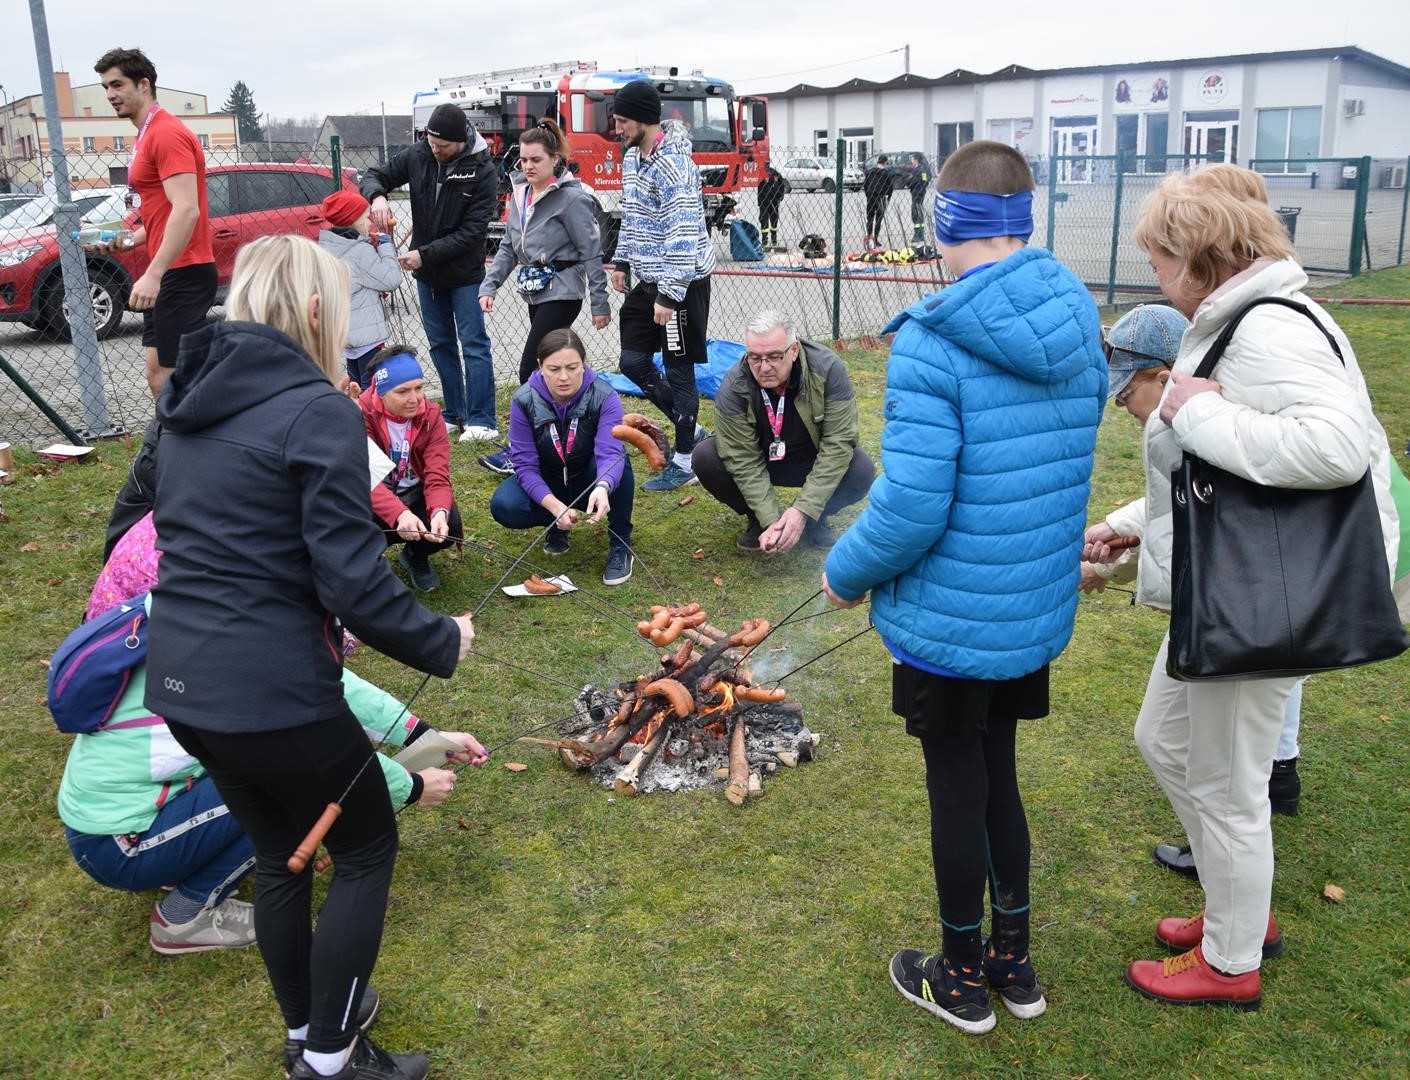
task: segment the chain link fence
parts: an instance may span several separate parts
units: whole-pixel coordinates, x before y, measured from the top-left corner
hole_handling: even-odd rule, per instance
[[[732,213],[719,215],[712,235],[717,257],[709,329],[712,337],[739,341],[750,315],[766,307],[789,312],[807,337],[872,342],[894,314],[949,282],[947,270],[935,253],[930,211],[935,179],[928,161],[918,179],[907,154],[894,155],[884,168],[891,185],[866,185],[877,160],[847,161],[841,145],[835,158],[820,157],[814,149],[771,148],[771,163],[789,187],[777,205],[777,229],[763,235],[758,188],[734,191]],[[91,303],[100,338],[98,361],[81,362],[70,343],[52,219],[55,202],[38,161],[0,162],[16,196],[0,198],[0,440],[33,445],[53,441],[57,432],[82,437],[141,431],[153,411],[145,379],[141,316],[125,311],[126,292],[146,264],[140,255],[88,260]],[[1162,156],[1053,158],[1035,160],[1034,242],[1049,247],[1107,304],[1149,295],[1156,290],[1145,257],[1130,240],[1140,203],[1165,174],[1199,165],[1199,158]],[[1362,158],[1256,162],[1309,270],[1342,275],[1404,262],[1409,161]],[[237,148],[207,149],[207,187],[222,287],[239,244],[268,233],[295,231],[315,238],[321,223],[315,204],[333,188],[335,171],[354,178],[402,149],[256,141]],[[67,160],[74,200],[88,226],[122,220],[126,155],[69,153]],[[528,307],[506,287],[487,322],[498,383],[513,384],[528,325]],[[409,275],[385,300],[392,340],[406,342],[429,359],[414,280]],[[599,370],[615,369],[619,352],[616,326],[594,331],[586,307],[576,326]],[[395,203],[398,250],[406,250],[411,224],[408,206]],[[432,392],[440,391],[429,361],[425,365]],[[622,297],[611,293],[614,318]],[[604,216],[605,235],[613,236],[610,217]]]

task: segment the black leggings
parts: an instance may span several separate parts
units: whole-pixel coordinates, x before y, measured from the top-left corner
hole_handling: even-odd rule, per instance
[[[530,305],[531,322],[529,331],[521,357],[519,369],[519,384],[524,385],[538,366],[537,350],[544,336],[552,330],[571,327],[581,309],[583,301],[579,298],[570,300],[549,300]]]
[[[980,962],[985,882],[989,882],[993,937],[1000,952],[1026,953],[1028,945],[1030,839],[1015,769],[1015,719],[989,716],[985,730],[925,735],[921,738],[931,812],[931,846],[937,892],[939,896],[944,955],[954,964],[974,965]]]
[[[168,726],[179,743],[205,766],[223,799],[255,847],[257,882],[255,922],[259,947],[286,1025],[293,1029],[309,1024],[307,1046],[312,1052],[337,1052],[350,1043],[358,1004],[370,978],[379,950],[398,843],[395,819],[382,769],[373,761],[345,796],[343,792],[370,755],[370,741],[346,705],[335,718],[289,729],[232,734],[202,731],[169,719]],[[334,859],[333,876],[315,930],[312,924],[312,867],[293,875],[286,861],[330,802],[341,799],[342,813],[323,841]]]
[[[868,202],[866,207],[867,235],[879,240],[887,207],[887,202]]]

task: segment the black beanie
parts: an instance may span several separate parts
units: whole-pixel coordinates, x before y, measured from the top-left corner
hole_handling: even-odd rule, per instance
[[[614,93],[613,110],[615,115],[647,124],[660,124],[662,117],[662,110],[660,94],[652,83],[641,79],[635,79],[626,83]]]
[[[463,143],[468,140],[468,122],[464,111],[453,103],[443,103],[435,108],[426,126],[427,133],[444,141]]]

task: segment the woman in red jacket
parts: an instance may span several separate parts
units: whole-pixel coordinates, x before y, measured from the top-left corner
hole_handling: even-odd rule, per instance
[[[439,586],[439,578],[428,557],[441,549],[448,538],[460,541],[464,535],[461,516],[454,501],[449,472],[449,442],[439,406],[425,396],[423,371],[411,347],[393,344],[377,353],[367,368],[368,387],[359,398],[369,438],[392,460],[395,468],[371,493],[373,513],[387,529],[388,544],[405,542],[399,560],[417,589],[428,592]]]

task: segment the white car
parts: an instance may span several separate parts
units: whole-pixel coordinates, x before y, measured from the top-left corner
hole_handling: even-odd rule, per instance
[[[836,170],[836,158],[798,157],[789,159],[775,168],[790,184],[795,190],[831,192],[835,190]],[[862,170],[854,164],[844,164],[843,185],[845,190],[861,190],[864,178]]]

